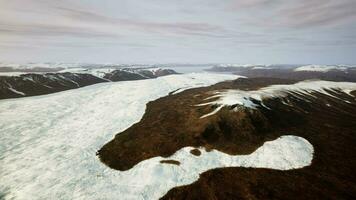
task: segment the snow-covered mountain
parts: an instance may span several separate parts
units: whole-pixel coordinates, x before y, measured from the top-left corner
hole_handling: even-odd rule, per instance
[[[148,79],[177,73],[174,70],[157,68],[131,68],[103,67],[85,66],[87,67],[73,67],[65,69],[56,67],[61,65],[51,66],[50,70],[46,68],[32,68],[29,67],[25,70],[21,72],[18,71],[14,72],[8,69],[7,72],[0,73],[0,99],[21,97],[45,94],[71,89],[77,88],[102,82],[136,80]],[[40,70],[55,71],[57,71],[48,73]],[[33,69],[37,69],[35,73]],[[32,71],[28,70],[32,69]]]

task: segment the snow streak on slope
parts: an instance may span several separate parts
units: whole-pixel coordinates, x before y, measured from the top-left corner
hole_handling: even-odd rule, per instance
[[[0,196],[9,199],[155,199],[165,194],[171,187],[192,182],[197,179],[199,173],[210,167],[219,167],[235,165],[243,166],[267,167],[285,169],[305,166],[310,162],[312,150],[310,144],[298,137],[289,137],[268,143],[248,158],[244,157],[236,158],[218,152],[204,153],[202,157],[189,157],[188,152],[189,148],[181,150],[171,157],[181,160],[182,167],[159,163],[160,158],[154,158],[141,162],[131,170],[123,172],[113,170],[103,165],[95,155],[96,151],[117,134],[140,120],[145,110],[146,103],[163,96],[179,88],[206,86],[222,81],[237,78],[232,75],[200,74],[187,74],[185,75],[173,75],[147,80],[98,84],[87,87],[47,95],[0,101]],[[297,154],[297,160],[290,160],[293,154]],[[292,146],[288,150],[285,145]],[[274,154],[274,150],[280,154]],[[269,157],[273,154],[277,157]],[[285,161],[292,163],[288,165]]]
[[[249,108],[254,109],[259,106],[253,101],[256,100],[262,102],[263,99],[282,97],[284,97],[290,94],[296,93],[300,95],[304,95],[309,96],[311,92],[317,92],[334,97],[330,92],[333,90],[336,90],[344,92],[349,95],[351,91],[356,90],[356,83],[348,82],[341,82],[319,81],[302,81],[295,84],[287,85],[274,85],[262,88],[254,91],[232,90],[218,91],[214,93],[214,95],[206,99],[204,99],[209,101],[196,106],[215,105],[219,106],[212,112],[202,116],[201,118],[207,117],[212,115],[218,112],[222,107],[227,106],[237,105]],[[216,99],[217,100],[210,101],[212,99]]]

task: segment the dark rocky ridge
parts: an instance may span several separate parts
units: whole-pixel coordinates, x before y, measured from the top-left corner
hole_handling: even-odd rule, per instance
[[[163,76],[173,74],[177,74],[174,70],[166,69],[149,70],[143,69],[134,69],[127,68],[120,70],[116,70],[110,73],[105,74],[104,78],[116,82],[114,81],[119,81],[138,80],[156,78],[160,76]]]
[[[216,114],[207,118],[198,119],[199,117],[214,110],[215,106],[198,107],[194,106],[207,97],[208,92],[223,89],[232,89],[253,90],[273,84],[291,84],[297,82],[293,80],[266,78],[252,78],[220,83],[213,86],[188,90],[177,94],[164,97],[148,104],[146,112],[141,121],[116,136],[98,152],[101,160],[110,167],[120,170],[128,170],[142,160],[157,156],[168,157],[185,146],[204,147],[208,149],[215,149],[231,154],[248,154],[253,152],[266,141],[274,140],[280,136],[289,134],[304,137],[314,146],[315,153],[312,165],[298,170],[284,171],[261,169],[226,168],[216,169],[204,173],[198,181],[190,185],[172,189],[163,199],[300,199],[323,198],[341,199],[355,197],[356,193],[355,181],[356,175],[353,169],[356,165],[355,155],[356,149],[356,99],[338,90],[329,91],[334,97],[315,92],[310,95],[301,95],[295,92],[285,97],[264,100],[263,102],[269,109],[261,105],[261,102],[254,102],[260,105],[257,110],[243,109],[236,111],[231,111],[234,107],[226,107]],[[290,103],[285,105],[282,101]]]
[[[352,82],[356,82],[356,69],[350,69],[343,71],[336,70],[332,70],[327,72],[303,71],[293,71],[289,69],[256,69],[252,70],[246,69],[248,70],[244,70],[234,73],[244,76],[252,78],[261,77],[278,78],[282,77],[284,78],[297,80],[314,79],[318,79],[330,81],[339,81]]]
[[[14,98],[47,94],[81,87],[94,84],[103,82],[107,82],[106,80],[99,78],[89,74],[63,73],[48,73],[46,74],[25,74],[18,76],[0,76],[0,99]]]
[[[115,70],[110,73],[105,74],[104,78],[101,78],[88,73],[72,73],[68,72],[62,73],[55,73],[33,74],[35,73],[24,74],[17,76],[0,76],[0,99],[17,98],[21,97],[48,94],[66,90],[78,88],[99,83],[114,81],[112,82],[155,78],[161,76],[177,73],[175,71],[167,69],[158,69],[154,71],[146,69],[135,69],[125,68],[123,69]]]

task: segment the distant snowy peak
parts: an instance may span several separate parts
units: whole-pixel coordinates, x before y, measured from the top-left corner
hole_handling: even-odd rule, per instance
[[[151,71],[156,77],[168,75],[173,74],[177,74],[177,72],[171,69],[155,68],[148,68],[147,70]]]
[[[90,74],[97,77],[102,78],[107,74],[112,72],[113,71],[117,69],[115,68],[109,67],[91,68],[79,67],[75,67],[77,68],[69,68],[59,71],[61,73],[68,72],[72,73],[85,74]]]
[[[272,65],[258,64],[220,64],[213,67],[220,68],[268,68]]]
[[[14,63],[0,63],[0,68],[11,68],[15,70],[20,71],[34,69],[61,69],[80,68],[89,68],[108,67],[128,67],[128,65],[118,64],[98,64],[92,63],[94,64],[86,63],[26,63],[22,64]]]
[[[267,66],[269,65],[261,64],[220,64],[215,66],[222,67],[248,67],[263,66]]]
[[[102,78],[105,74],[117,69],[126,68],[140,68],[147,67],[145,68],[153,67],[150,65],[138,65],[116,64],[111,64],[103,63],[105,64],[75,63],[28,63],[24,64],[4,63],[0,63],[0,76],[17,76],[23,74],[34,73],[38,74],[51,73],[62,73],[66,72],[77,73],[82,73],[91,74],[98,77]]]
[[[347,70],[347,69],[352,67],[353,66],[341,65],[305,65],[307,66],[302,66],[294,69],[294,71],[303,71],[320,72],[337,71],[343,71]]]
[[[209,70],[208,68],[207,71],[224,72],[237,72],[255,70],[260,70],[279,69],[288,69],[297,67],[299,67],[295,65],[281,64],[220,64],[212,66]]]
[[[275,70],[282,70],[290,73],[303,71],[314,72],[318,72],[339,71],[343,71],[347,73],[348,70],[353,68],[356,69],[356,66],[348,65],[314,65],[316,64],[311,65],[307,65],[287,64],[267,64],[269,65],[261,64],[217,64],[219,65],[215,65],[211,68],[207,70],[209,71],[226,72],[239,72],[254,71],[254,70],[258,71],[262,70],[265,71],[270,69]]]
[[[58,73],[65,73],[90,74],[97,77],[102,78],[107,75],[117,70],[124,71],[130,73],[134,73],[142,75],[142,77],[149,76],[146,78],[152,78],[172,74],[176,74],[175,71],[164,68],[160,68],[149,65],[135,65],[113,64],[96,64],[74,63],[38,63],[18,64],[14,64],[0,63],[0,76],[19,76],[23,74],[35,74]]]

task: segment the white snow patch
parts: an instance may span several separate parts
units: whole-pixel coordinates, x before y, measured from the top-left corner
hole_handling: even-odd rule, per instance
[[[25,93],[22,92],[17,90],[16,89],[12,87],[12,85],[5,81],[5,82],[8,86],[8,89],[14,93],[19,94],[23,96],[25,96]]]
[[[215,150],[207,152],[202,148],[199,150],[203,153],[199,156],[193,156],[190,152],[194,147],[185,147],[178,151],[173,155],[167,158],[159,157],[155,157],[141,162],[133,168],[123,173],[122,179],[125,179],[125,186],[131,187],[142,188],[149,186],[148,193],[142,196],[148,199],[157,199],[161,197],[173,187],[190,184],[197,180],[200,174],[211,169],[229,167],[242,167],[265,168],[283,170],[298,169],[310,165],[312,161],[314,151],[313,147],[308,141],[303,138],[289,135],[290,136],[283,136],[273,141],[266,142],[252,154],[246,155],[238,155],[234,156]],[[180,162],[180,166],[168,164],[161,164],[160,160],[172,159]],[[145,178],[131,178],[141,176]]]
[[[251,68],[253,69],[274,69],[272,67],[264,66],[257,66],[255,67]]]
[[[162,68],[154,67],[150,68],[145,69],[149,71],[150,71],[154,74],[155,74],[159,71],[164,70]]]
[[[202,116],[202,118],[209,116],[216,113],[221,109],[221,106],[228,106],[237,105],[253,109],[255,109],[258,105],[253,102],[254,99],[260,102],[264,99],[280,97],[284,97],[293,92],[302,95],[311,96],[310,92],[317,92],[337,98],[331,94],[330,94],[329,90],[333,89],[342,91],[348,94],[350,94],[351,91],[356,90],[356,83],[348,82],[342,82],[320,81],[302,81],[295,84],[285,85],[273,85],[256,90],[252,91],[236,90],[232,90],[218,91],[214,93],[214,95],[204,100],[217,99],[206,103],[199,104],[196,106],[215,105],[220,106],[212,112]]]

